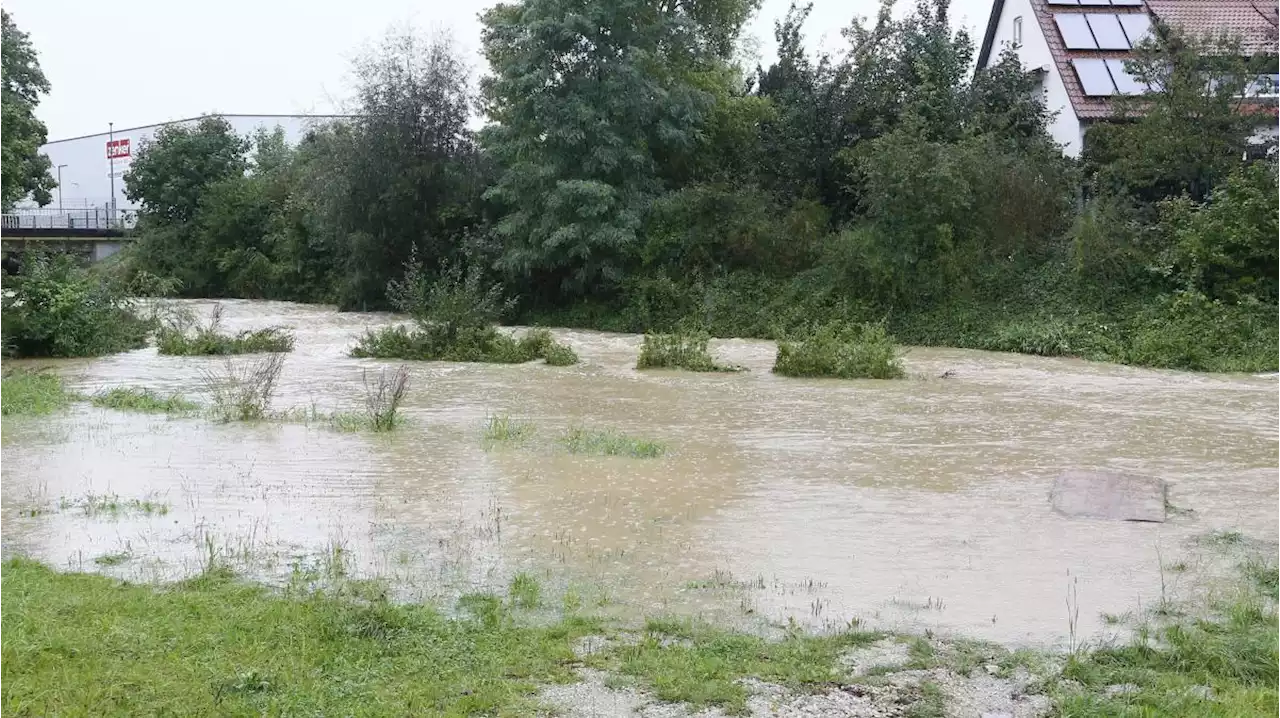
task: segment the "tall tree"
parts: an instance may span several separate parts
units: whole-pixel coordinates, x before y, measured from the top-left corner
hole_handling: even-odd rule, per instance
[[[40,205],[48,204],[52,198],[50,190],[57,185],[50,174],[51,162],[47,156],[39,153],[39,148],[47,139],[47,127],[33,114],[41,95],[49,93],[50,85],[39,65],[37,54],[27,34],[18,28],[7,11],[0,11],[2,18],[2,53],[3,95],[0,99],[2,164],[0,202],[6,208],[29,194]]]
[[[663,168],[698,146],[700,128],[713,105],[714,95],[706,89],[706,75],[719,69],[731,54],[742,24],[755,8],[755,0],[529,0],[516,4],[499,4],[484,14],[483,48],[493,71],[483,82],[483,95],[492,123],[481,140],[504,171],[487,196],[501,207],[502,216],[495,229],[504,242],[503,267],[512,273],[541,279],[542,291],[606,289],[616,286],[635,247],[649,203],[664,187]]]

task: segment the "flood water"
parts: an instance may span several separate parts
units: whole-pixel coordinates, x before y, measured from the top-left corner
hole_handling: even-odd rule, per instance
[[[1074,597],[1083,637],[1107,630],[1098,614],[1137,610],[1161,598],[1161,559],[1194,557],[1194,537],[1225,528],[1273,543],[1277,535],[1277,377],[1218,376],[1147,370],[1070,360],[944,349],[912,349],[906,358],[910,381],[799,380],[771,375],[773,344],[742,339],[712,342],[713,354],[751,371],[720,375],[634,370],[639,336],[556,330],[584,361],[570,368],[412,362],[406,426],[392,434],[338,433],[321,422],[234,424],[103,410],[81,403],[55,417],[5,418],[3,429],[3,550],[61,566],[139,580],[165,580],[197,572],[211,555],[265,581],[280,582],[342,564],[352,576],[385,578],[399,598],[447,602],[467,591],[501,589],[518,570],[542,579],[545,598],[626,617],[678,613],[724,620],[787,620],[817,627],[861,619],[878,626],[937,630],[1021,645],[1058,645],[1068,633],[1068,599]],[[398,364],[347,357],[362,330],[401,319],[290,303],[227,301],[222,322],[230,330],[286,325],[298,335],[273,400],[274,409],[358,410],[364,402],[363,373]],[[1172,482],[1170,501],[1187,512],[1162,525],[1068,518],[1053,513],[1047,497],[1054,477],[1065,468],[1109,468],[1159,476]],[[201,398],[201,373],[222,359],[163,357],[148,349],[92,360],[49,362],[80,392],[131,384]],[[667,443],[670,452],[660,459],[572,456],[555,440],[571,426],[614,429]],[[538,431],[523,447],[484,447],[480,426],[493,413],[534,421]],[[91,494],[160,501],[168,513],[87,514],[73,504]],[[129,556],[116,566],[94,561],[112,552]],[[188,303],[206,314],[211,302]]]

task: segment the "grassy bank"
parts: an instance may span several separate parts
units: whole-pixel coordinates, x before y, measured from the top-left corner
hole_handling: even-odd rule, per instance
[[[65,408],[79,396],[66,389],[63,379],[55,374],[42,372],[15,371],[4,374],[0,382],[0,415],[47,415]]]
[[[1062,664],[1035,654],[973,642],[911,638],[907,664],[851,678],[840,660],[847,652],[886,637],[854,628],[821,637],[790,629],[777,641],[681,619],[651,619],[632,631],[607,625],[569,608],[555,621],[524,621],[519,611],[544,605],[541,586],[527,573],[516,576],[506,595],[474,594],[459,600],[460,614],[450,617],[432,606],[392,604],[377,584],[355,580],[320,591],[294,588],[279,592],[244,583],[216,566],[199,578],[163,587],[133,585],[97,575],[60,573],[25,559],[3,564],[3,676],[0,705],[5,715],[495,715],[529,715],[539,710],[537,692],[541,684],[575,681],[583,665],[606,671],[608,685],[633,684],[659,699],[742,714],[750,691],[741,679],[756,678],[802,693],[846,688],[859,695],[876,695],[894,670],[932,670],[890,702],[905,715],[942,715],[948,698],[935,681],[943,670],[958,680],[997,668],[999,676],[1023,666]],[[1275,566],[1273,561],[1245,571],[1251,582],[1197,618],[1166,610],[1160,626],[1142,629],[1130,644],[1079,651],[1068,657],[1060,675],[1038,668],[1040,687],[1060,716],[1275,716],[1277,709]],[[605,637],[601,650],[581,656],[574,649],[585,636]]]

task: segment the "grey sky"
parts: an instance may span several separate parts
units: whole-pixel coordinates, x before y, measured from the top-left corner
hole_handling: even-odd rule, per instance
[[[19,27],[30,33],[53,89],[37,109],[51,140],[104,131],[109,121],[120,127],[144,125],[211,112],[251,114],[327,113],[335,111],[348,94],[350,57],[392,27],[408,23],[425,30],[447,29],[472,60],[477,74],[485,69],[479,51],[480,26],[477,16],[493,0],[364,0],[352,3],[317,0],[228,0],[197,2],[178,0],[114,0],[104,3],[81,0],[6,0],[5,5]],[[839,49],[839,31],[853,16],[874,14],[877,0],[815,0],[807,31],[811,45]],[[785,12],[790,0],[767,0],[747,31],[759,39],[761,55],[767,60],[773,55],[772,25]],[[985,23],[991,0],[953,0],[953,20],[977,35]],[[898,0],[903,11],[913,0]]]

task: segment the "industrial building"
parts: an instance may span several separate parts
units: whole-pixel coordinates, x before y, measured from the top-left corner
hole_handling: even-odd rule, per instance
[[[52,141],[39,148],[51,161],[51,171],[60,186],[53,192],[53,203],[45,209],[51,213],[60,209],[65,212],[78,214],[96,210],[105,216],[110,210],[114,196],[116,216],[128,215],[138,206],[125,197],[123,176],[144,142],[152,138],[162,126],[195,124],[204,116],[151,125],[122,128],[107,128],[100,133]],[[310,128],[343,117],[331,115],[266,115],[218,114],[240,135],[250,135],[260,128],[272,130],[276,127],[282,128],[289,143],[296,144]]]

